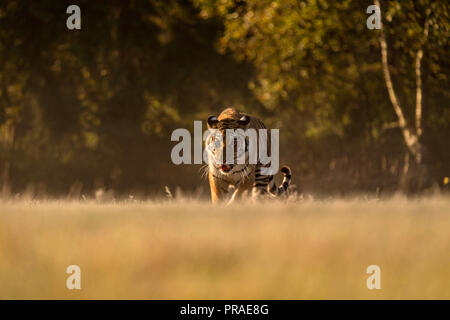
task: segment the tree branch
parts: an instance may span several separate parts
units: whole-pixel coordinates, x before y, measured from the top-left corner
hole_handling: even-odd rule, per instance
[[[419,50],[417,51],[415,64],[416,84],[416,100],[415,119],[416,133],[419,138],[422,134],[422,91],[421,68],[421,64],[423,56],[423,47],[428,37],[430,20],[429,15],[428,13],[425,21],[423,37],[420,44]]]
[[[386,123],[382,125],[382,130],[387,130],[397,128],[399,128],[399,124],[396,120],[395,122]]]

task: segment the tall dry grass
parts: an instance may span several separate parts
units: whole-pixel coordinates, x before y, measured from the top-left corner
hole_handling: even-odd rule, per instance
[[[412,200],[397,198],[384,201],[357,199],[318,201],[286,201],[263,203],[259,205],[239,204],[227,207],[213,206],[206,202],[184,200],[169,202],[126,202],[108,203],[53,201],[18,201],[0,202],[0,298],[5,299],[92,299],[116,298],[121,299],[317,299],[381,299],[450,298],[450,199],[442,197]],[[72,264],[80,265],[82,274],[82,290],[66,290],[66,267]],[[381,290],[368,290],[366,286],[366,267],[373,264],[381,267]]]

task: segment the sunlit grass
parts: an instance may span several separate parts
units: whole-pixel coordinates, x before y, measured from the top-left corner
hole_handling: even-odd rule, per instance
[[[108,203],[53,201],[31,202],[0,202],[0,299],[40,298],[85,299],[117,298],[122,299],[251,299],[255,298],[272,299],[381,299],[450,298],[450,198],[436,197],[419,200],[399,198],[382,201],[358,199],[318,201],[290,201],[265,203],[260,205],[240,204],[227,207],[213,206],[206,202],[181,200],[172,202],[130,202]],[[82,290],[66,290],[66,267],[72,264],[80,265],[82,274]],[[366,286],[366,267],[373,264],[381,267],[381,290],[368,290]]]

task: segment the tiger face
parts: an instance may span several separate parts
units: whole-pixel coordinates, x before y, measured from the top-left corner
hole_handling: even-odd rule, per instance
[[[207,138],[206,143],[208,154],[208,158],[214,169],[222,175],[229,176],[244,172],[248,166],[248,138],[242,134],[247,128],[251,118],[247,115],[243,115],[239,118],[235,117],[227,117],[222,114],[218,117],[214,116],[209,117],[207,123],[211,133]]]

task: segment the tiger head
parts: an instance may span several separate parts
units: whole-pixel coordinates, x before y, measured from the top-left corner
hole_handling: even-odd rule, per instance
[[[235,173],[242,172],[248,165],[246,162],[248,158],[248,138],[238,139],[234,136],[229,135],[232,131],[239,134],[240,131],[244,131],[248,128],[251,119],[250,116],[241,113],[232,108],[227,108],[218,116],[210,116],[207,121],[207,125],[211,132],[206,141],[209,158],[209,160],[217,171],[224,175],[231,175]],[[232,149],[234,150],[232,164],[227,159],[227,149]],[[244,159],[245,163],[238,163],[240,157]]]

